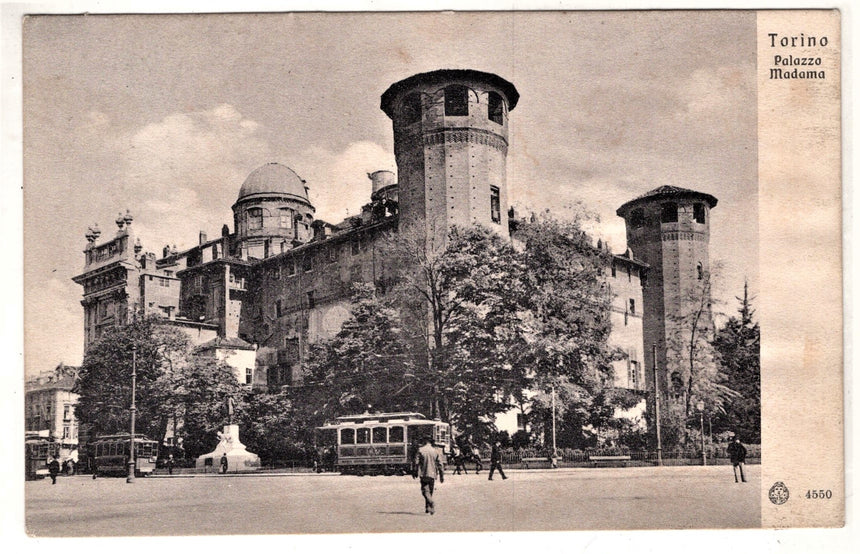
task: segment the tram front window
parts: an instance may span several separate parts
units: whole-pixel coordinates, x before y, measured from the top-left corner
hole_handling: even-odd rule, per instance
[[[355,444],[355,431],[352,429],[341,429],[341,444],[348,445]]]

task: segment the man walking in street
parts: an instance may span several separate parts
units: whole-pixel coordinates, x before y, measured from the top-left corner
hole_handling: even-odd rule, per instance
[[[228,469],[228,460],[226,454],[226,453],[221,456],[220,463],[221,473],[226,474]]]
[[[738,470],[740,473],[741,482],[746,482],[744,471],[745,458],[747,453],[746,448],[741,443],[739,438],[736,434],[734,438],[727,449],[733,468],[735,480],[736,484],[738,481]]]
[[[493,444],[491,453],[490,468],[489,476],[488,480],[493,480],[493,474],[496,469],[503,479],[508,479],[504,473],[501,464],[501,460],[500,443],[497,439]]]
[[[413,468],[414,466],[413,478],[420,478],[422,496],[425,498],[425,513],[434,514],[435,510],[435,506],[433,498],[435,480],[438,475],[440,483],[444,483],[444,476],[443,469],[439,454],[429,438],[426,437],[421,439],[421,446],[415,454]]]
[[[54,455],[52,457],[48,464],[47,464],[49,472],[50,477],[52,481],[52,484],[56,484],[57,475],[60,471],[60,464],[58,460]]]

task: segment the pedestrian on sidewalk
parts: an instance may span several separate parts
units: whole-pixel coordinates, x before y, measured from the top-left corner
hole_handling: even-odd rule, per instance
[[[413,478],[420,477],[421,491],[425,501],[425,513],[435,514],[435,505],[433,497],[436,479],[438,476],[440,484],[444,482],[444,476],[443,469],[439,454],[432,442],[431,438],[425,437],[420,440],[420,447],[416,453],[414,459],[413,468],[414,466]]]
[[[50,477],[52,481],[52,484],[56,484],[57,475],[60,471],[60,463],[56,457],[52,456],[50,461],[47,464],[49,472]]]
[[[221,457],[220,461],[220,465],[221,473],[226,474],[228,469],[228,460],[225,452]]]
[[[747,453],[746,448],[741,444],[740,439],[736,434],[733,440],[729,445],[727,449],[733,468],[735,482],[738,483],[738,473],[740,473],[741,482],[746,482],[744,471],[745,458]]]
[[[467,473],[464,463],[464,457],[462,452],[459,446],[455,442],[452,447],[452,456],[455,466],[454,473],[459,475]]]
[[[493,444],[491,452],[490,467],[490,471],[488,480],[493,480],[493,473],[497,469],[503,480],[508,479],[504,473],[501,464],[501,460],[500,443],[497,439]]]
[[[171,475],[173,474],[174,460],[173,456],[171,453],[168,457],[166,464],[168,470],[168,474]]]

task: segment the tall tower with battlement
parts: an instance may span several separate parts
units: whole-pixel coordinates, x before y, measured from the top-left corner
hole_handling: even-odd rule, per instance
[[[643,333],[646,386],[649,391],[654,391],[654,347],[656,346],[657,379],[661,402],[678,403],[686,400],[683,391],[689,379],[688,361],[690,355],[678,351],[679,338],[689,334],[687,316],[697,311],[698,306],[705,306],[697,325],[700,332],[707,333],[713,330],[708,281],[710,277],[709,248],[710,210],[716,206],[718,200],[712,195],[678,187],[662,186],[618,207],[617,214],[625,219],[627,243],[635,256],[650,266],[646,282],[643,288]]]
[[[453,70],[449,69],[417,74],[391,85],[381,98],[381,108],[393,121],[394,147],[397,166],[400,222],[407,225],[423,221],[429,233],[442,241],[452,225],[464,226],[478,223],[508,236],[507,216],[508,200],[506,165],[509,130],[509,113],[517,104],[519,95],[513,84],[494,74],[471,70]]]

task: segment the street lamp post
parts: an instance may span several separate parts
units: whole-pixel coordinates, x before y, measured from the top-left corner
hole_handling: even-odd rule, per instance
[[[556,396],[555,387],[553,383],[552,388],[552,448],[552,456],[554,460],[557,456],[556,435]]]
[[[131,412],[129,450],[127,483],[134,483],[135,477],[135,454],[134,450],[135,442],[136,397],[136,346],[132,345],[132,383]]]
[[[657,466],[663,466],[662,455],[662,449],[660,425],[659,392],[657,369],[657,353],[656,344],[652,344],[653,367],[654,387],[655,409],[655,421],[657,445]]]
[[[707,465],[706,459],[705,442],[703,417],[704,405],[704,401],[698,400],[697,407],[700,413],[700,424],[701,440],[702,456],[703,466]]]

